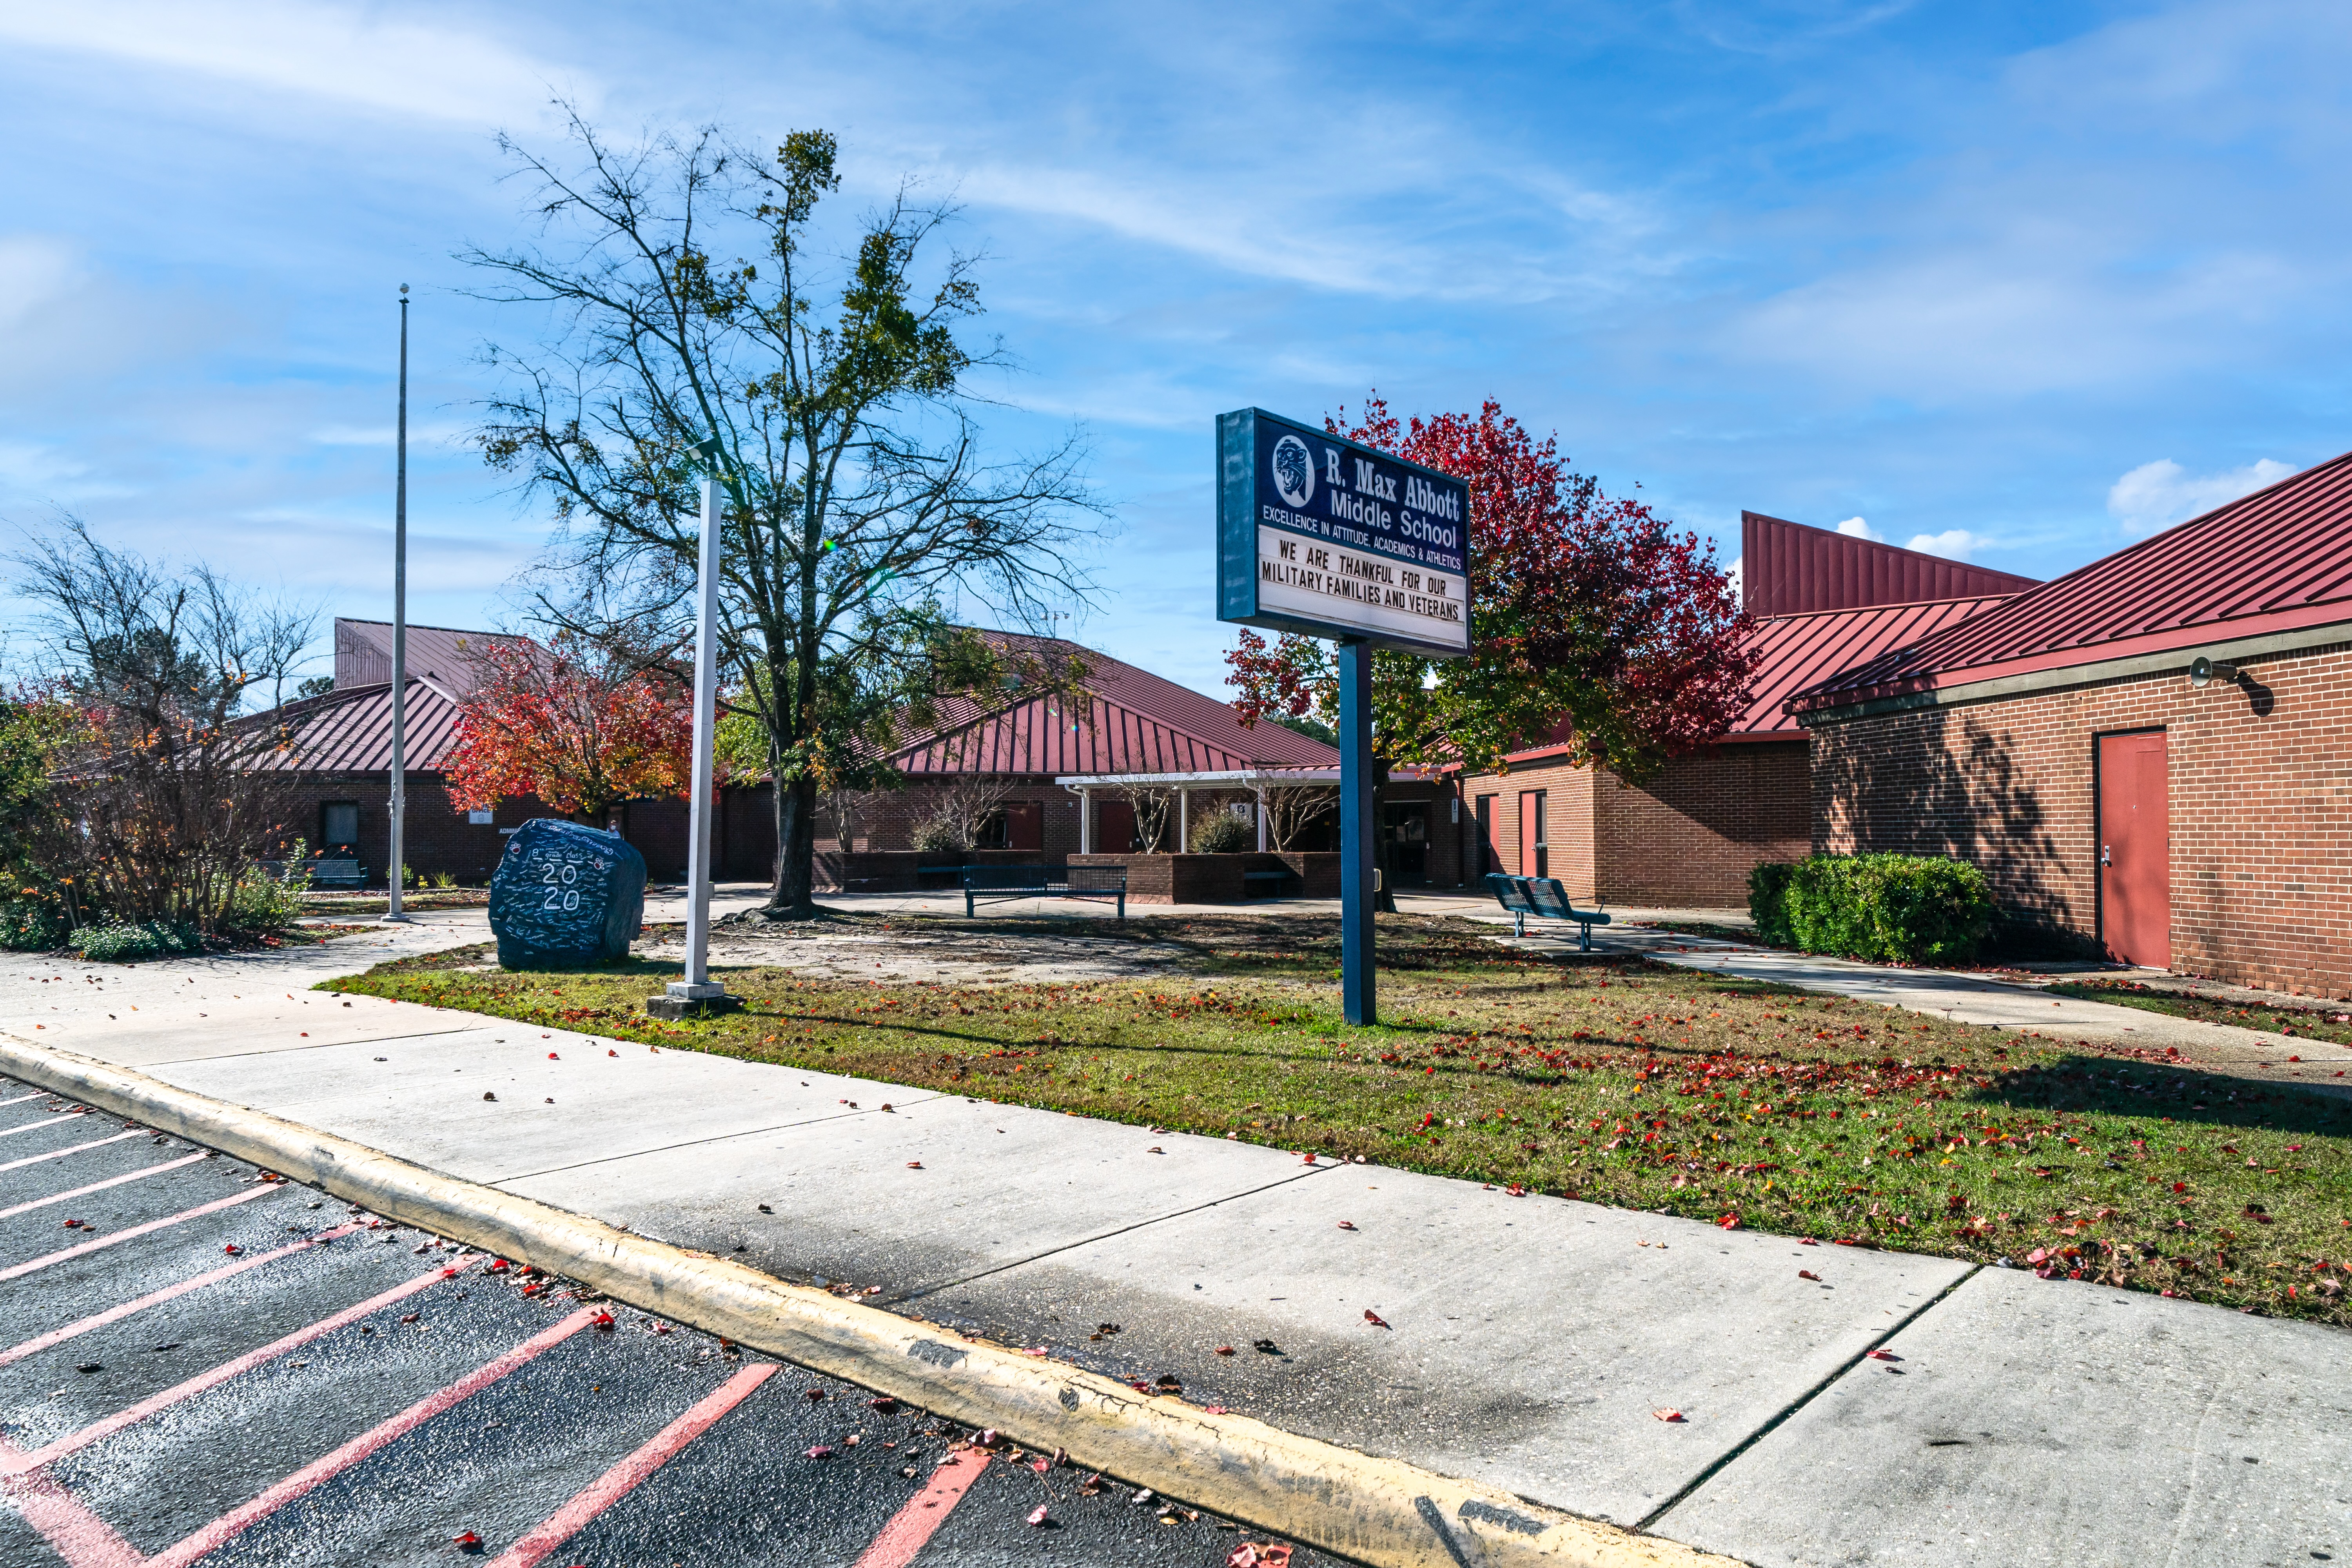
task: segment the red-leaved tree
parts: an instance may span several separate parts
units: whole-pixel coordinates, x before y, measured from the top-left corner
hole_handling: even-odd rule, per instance
[[[1748,700],[1755,657],[1747,645],[1747,621],[1711,547],[1633,500],[1606,498],[1594,479],[1570,473],[1552,437],[1538,441],[1489,399],[1475,416],[1453,413],[1402,424],[1375,394],[1352,429],[1327,417],[1328,431],[1458,477],[1468,483],[1470,656],[1444,660],[1380,649],[1373,658],[1373,743],[1378,776],[1394,766],[1461,764],[1473,772],[1502,769],[1507,752],[1556,740],[1573,748],[1574,758],[1637,780],[1728,731]],[[1315,714],[1336,720],[1338,675],[1328,643],[1286,633],[1273,642],[1245,629],[1227,659],[1243,721]]]
[[[492,642],[476,655],[482,681],[463,702],[446,772],[453,805],[461,809],[493,809],[501,800],[530,794],[558,812],[601,826],[607,807],[631,798],[679,796],[691,789],[691,695],[676,679],[629,668],[567,645],[541,649],[519,640]]]

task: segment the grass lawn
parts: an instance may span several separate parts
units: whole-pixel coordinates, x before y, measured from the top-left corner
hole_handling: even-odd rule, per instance
[[[2048,986],[2051,994],[2137,1007],[2172,1016],[2277,1033],[2294,1037],[2317,1038],[2352,1046],[2352,1010],[2341,1005],[2251,1005],[2200,995],[2127,980],[2086,980]]]
[[[1335,918],[1285,914],[1067,921],[1073,932],[1175,944],[1185,955],[1140,980],[993,985],[802,979],[785,968],[715,969],[748,1007],[715,1020],[659,1025],[639,1010],[676,968],[640,963],[555,975],[483,972],[488,947],[399,960],[331,986],[607,1036],[857,1075],[950,1092],[1303,1150],[1822,1239],[1992,1261],[2274,1313],[2352,1324],[2352,1101],[2114,1055],[2075,1042],[1980,1028],[1625,959],[1576,962],[1518,954],[1486,941],[1494,928],[1421,916],[1381,917],[1383,1026],[1351,1028],[1338,1016]],[[992,922],[895,918],[899,930],[986,931]]]

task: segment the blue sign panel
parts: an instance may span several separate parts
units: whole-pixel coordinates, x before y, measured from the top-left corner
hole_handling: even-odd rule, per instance
[[[1328,638],[1361,638],[1381,646],[1441,657],[1466,655],[1470,645],[1467,595],[1467,488],[1458,479],[1254,408],[1221,416],[1218,422],[1220,619]]]

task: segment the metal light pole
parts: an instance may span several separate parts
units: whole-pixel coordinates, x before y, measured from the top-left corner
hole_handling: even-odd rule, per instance
[[[690,812],[686,970],[683,981],[667,984],[666,995],[677,1002],[707,1004],[724,998],[724,986],[709,981],[708,973],[709,920],[712,881],[710,816],[714,757],[720,513],[719,480],[708,478],[702,482],[694,668],[692,791]],[[715,442],[704,444],[705,458],[716,464]]]
[[[400,329],[395,501],[395,561],[390,763],[388,906],[382,922],[412,923],[402,909],[404,870],[405,637],[406,425],[409,285],[400,284]]]

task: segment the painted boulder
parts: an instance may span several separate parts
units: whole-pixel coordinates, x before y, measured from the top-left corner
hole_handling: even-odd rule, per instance
[[[620,836],[561,819],[542,818],[529,820],[512,835],[491,881],[488,914],[501,967],[511,970],[562,969],[607,962],[625,956],[642,924],[646,869],[643,857]]]

